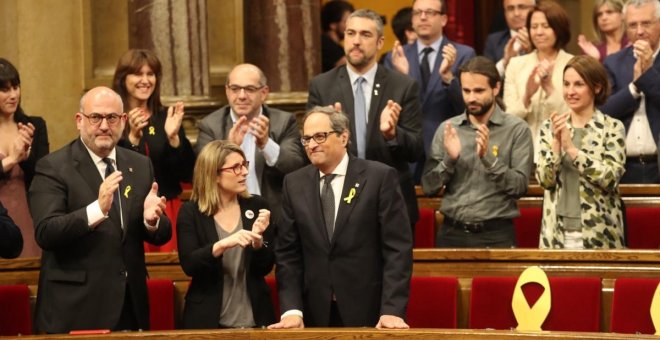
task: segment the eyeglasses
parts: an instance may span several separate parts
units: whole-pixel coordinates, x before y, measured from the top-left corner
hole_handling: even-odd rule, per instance
[[[505,11],[508,12],[513,12],[517,10],[520,11],[524,11],[529,9],[534,6],[531,6],[523,4],[519,4],[517,5],[510,5],[505,7]]]
[[[627,29],[633,31],[635,31],[640,27],[645,30],[647,30],[651,28],[651,26],[655,24],[657,20],[652,20],[654,21],[649,21],[635,22],[628,24],[627,25]]]
[[[301,142],[303,146],[307,146],[310,142],[313,139],[317,144],[321,144],[325,142],[326,141],[329,134],[334,133],[340,133],[337,131],[331,130],[333,131],[315,133],[314,135],[310,136],[302,136],[301,138]]]
[[[125,115],[121,114],[118,114],[114,113],[107,115],[102,115],[97,113],[93,113],[89,115],[87,115],[83,113],[80,113],[87,118],[92,125],[99,125],[102,121],[104,118],[110,126],[118,123],[120,119]]]
[[[445,14],[441,11],[432,9],[427,9],[425,10],[414,10],[412,11],[412,15],[416,17],[421,17],[423,13],[424,14],[428,17],[434,17],[441,14]]]
[[[239,94],[242,90],[246,92],[248,94],[254,94],[258,91],[264,88],[266,86],[254,86],[250,85],[246,86],[240,86],[238,85],[230,84],[225,86],[231,91],[231,92],[235,94]]]
[[[244,161],[241,163],[237,163],[231,166],[223,168],[219,168],[217,172],[229,170],[231,169],[235,175],[239,175],[241,173],[243,166],[247,171],[249,168],[249,161]]]

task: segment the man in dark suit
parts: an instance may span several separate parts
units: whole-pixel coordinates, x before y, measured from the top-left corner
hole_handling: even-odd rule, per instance
[[[38,161],[33,181],[29,192],[31,213],[34,219],[36,240],[43,250],[35,315],[35,321],[38,331],[50,333],[64,333],[72,330],[97,329],[126,330],[149,329],[149,313],[143,240],[160,246],[171,238],[171,223],[162,213],[165,208],[165,196],[158,197],[153,168],[148,158],[132,151],[115,147],[125,126],[126,120],[121,98],[109,88],[99,87],[88,91],[81,99],[81,111],[75,115],[80,137],[64,147]]]
[[[413,177],[409,169],[408,162],[415,162],[422,158],[421,118],[419,109],[418,86],[410,77],[377,66],[377,54],[383,44],[383,24],[379,15],[370,10],[357,10],[348,17],[344,43],[344,47],[348,62],[346,66],[342,66],[313,78],[310,85],[307,107],[334,105],[348,114],[351,122],[349,153],[360,158],[379,161],[395,168],[399,174],[399,180],[412,225],[418,220],[417,204]]]
[[[257,66],[249,64],[242,64],[234,67],[228,76],[225,88],[229,104],[210,114],[200,122],[196,150],[198,154],[205,145],[214,140],[229,140],[240,146],[249,162],[247,183],[249,194],[262,195],[267,201],[270,209],[273,213],[273,221],[278,220],[281,204],[281,188],[283,179],[286,174],[305,165],[305,156],[299,141],[300,135],[296,119],[291,113],[269,107],[264,104],[269,92],[266,76]]]
[[[495,62],[498,71],[501,77],[504,76],[506,67],[511,58],[531,51],[531,45],[528,33],[525,26],[528,13],[532,9],[536,2],[535,0],[503,0],[504,15],[508,28],[505,30],[494,32],[488,35],[484,50],[483,55]]]
[[[330,107],[316,107],[305,115],[302,142],[312,164],[286,176],[284,181],[282,218],[278,224],[278,236],[275,249],[276,259],[276,271],[282,315],[281,321],[269,328],[301,328],[305,325],[313,327],[343,327],[409,328],[404,321],[409,294],[409,286],[412,269],[412,238],[407,215],[397,183],[397,174],[395,170],[381,163],[349,156],[347,152],[350,138],[348,117]]]
[[[604,64],[609,74],[613,94],[600,109],[605,113],[622,121],[626,129],[626,170],[620,183],[660,183],[660,176],[657,155],[660,138],[660,87],[658,83],[660,76],[660,61],[658,57],[660,33],[660,3],[656,0],[631,0],[624,5],[624,17],[631,46],[607,57]]]
[[[385,66],[411,76],[419,85],[423,116],[422,121],[422,132],[425,155],[429,155],[431,142],[438,126],[445,120],[461,113],[465,110],[459,82],[457,77],[458,67],[476,55],[471,47],[453,42],[443,36],[443,29],[448,20],[447,14],[447,2],[443,0],[418,0],[413,2],[412,23],[418,38],[416,43],[404,46],[395,42],[391,59],[386,61]],[[423,159],[416,165],[415,176],[415,181],[419,182],[423,168]]]
[[[14,222],[0,201],[0,258],[5,258],[10,259],[18,257],[23,248],[23,240],[21,232],[18,226]]]

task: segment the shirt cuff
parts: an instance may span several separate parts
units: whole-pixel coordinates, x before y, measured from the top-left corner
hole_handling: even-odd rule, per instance
[[[157,221],[155,226],[152,226],[147,223],[146,219],[143,219],[143,222],[145,227],[149,232],[153,232],[157,230],[158,230],[159,227],[160,217]]]
[[[100,207],[98,199],[87,206],[86,209],[88,224],[89,227],[94,227],[109,217],[103,213]]]
[[[496,68],[500,75],[500,77],[504,77],[505,72],[504,59],[500,59],[496,64]]]
[[[630,82],[628,88],[629,86],[629,90],[634,99],[639,99],[641,96],[641,94],[637,88],[634,83]]]
[[[302,318],[303,318],[303,314],[302,311],[295,309],[291,309],[293,310],[289,310],[282,314],[280,319],[283,319],[284,317],[291,316],[298,316]]]
[[[280,151],[280,146],[274,141],[270,138],[269,138],[263,150],[261,150],[267,165],[272,167],[273,165],[274,167],[277,162],[279,157]]]

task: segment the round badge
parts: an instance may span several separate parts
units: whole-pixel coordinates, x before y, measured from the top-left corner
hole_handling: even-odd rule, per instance
[[[245,217],[249,219],[253,219],[255,215],[253,211],[251,210],[246,210],[245,213]]]

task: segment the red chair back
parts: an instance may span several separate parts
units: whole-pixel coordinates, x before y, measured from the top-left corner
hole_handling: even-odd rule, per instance
[[[411,280],[410,295],[408,309],[408,323],[410,327],[417,328],[456,328],[457,324],[457,302],[458,280],[453,277],[417,277],[413,276]]]
[[[660,209],[652,207],[627,207],[626,210],[627,245],[630,249],[656,249],[660,248],[660,232],[657,227],[657,218],[660,214]]]
[[[32,335],[32,325],[30,311],[30,294],[28,286],[24,284],[16,285],[0,286],[0,336],[7,336],[28,335]]]
[[[636,334],[637,332],[645,334],[654,334],[655,330],[650,315],[650,308],[654,293],[660,281],[660,279],[628,278],[620,278],[615,281],[611,315],[611,332]]]
[[[415,225],[414,246],[416,248],[435,248],[435,210],[430,208],[419,208],[419,219]]]
[[[280,311],[279,298],[277,284],[276,279],[274,275],[270,275],[265,277],[266,282],[268,285],[270,289],[271,297],[272,301],[275,311],[275,317],[278,322],[281,314]]]
[[[150,330],[175,330],[174,313],[174,285],[172,280],[158,279],[149,279],[147,282],[149,301],[150,311]]]
[[[552,297],[551,302],[552,308],[542,327],[543,330],[558,331],[573,331],[596,332],[600,331],[601,289],[601,278],[550,277],[549,280]],[[469,327],[476,329],[492,328],[497,329],[508,329],[515,328],[517,324],[511,305],[513,294],[518,277],[474,277],[472,283],[472,289],[470,305]],[[541,294],[540,288],[530,284],[523,286],[523,291],[528,301],[535,301]]]
[[[520,209],[521,215],[514,219],[514,223],[516,236],[517,246],[520,248],[539,248],[539,241],[542,219],[542,207],[524,207]]]

